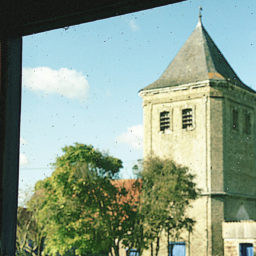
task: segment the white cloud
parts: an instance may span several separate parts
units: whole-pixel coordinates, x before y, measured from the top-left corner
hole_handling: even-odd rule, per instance
[[[135,149],[142,149],[143,147],[143,125],[139,124],[141,125],[137,125],[129,127],[128,127],[126,132],[122,134],[117,137],[117,142],[122,143],[128,144],[130,146]]]
[[[22,137],[20,137],[20,145],[26,145],[27,143],[27,141]]]
[[[85,99],[87,96],[89,88],[89,84],[87,80],[83,74],[74,70],[63,68],[56,70],[52,69],[48,67],[38,67],[34,68],[23,68],[23,86],[32,90],[41,91],[47,93],[59,94],[65,97],[73,99]]]
[[[24,153],[20,153],[20,166],[23,166],[28,164],[28,160],[26,155]]]
[[[139,27],[136,23],[134,19],[132,19],[129,21],[129,25],[133,32],[134,31],[138,31],[139,29]]]

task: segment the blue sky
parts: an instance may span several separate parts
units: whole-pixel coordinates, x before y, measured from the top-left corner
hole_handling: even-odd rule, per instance
[[[203,7],[203,23],[208,32],[243,82],[256,90],[255,70],[256,66],[256,0],[225,0],[221,1],[204,0],[194,0],[176,4],[70,27],[24,37],[23,42],[23,82],[21,128],[21,143],[20,188],[25,191],[27,187],[32,188],[36,181],[50,175],[52,171],[50,164],[54,162],[57,155],[61,155],[61,148],[76,142],[95,145],[95,147],[121,159],[125,164],[120,177],[127,178],[132,177],[132,167],[137,159],[142,158],[142,137],[143,133],[142,124],[142,104],[138,91],[158,78],[182,46],[197,24],[199,6]]]

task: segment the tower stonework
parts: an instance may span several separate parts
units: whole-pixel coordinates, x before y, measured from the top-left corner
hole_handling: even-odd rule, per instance
[[[189,210],[189,215],[196,220],[193,233],[189,234],[184,232],[181,239],[186,242],[186,255],[193,256],[223,256],[225,250],[225,255],[239,255],[240,248],[249,241],[256,249],[256,230],[250,233],[251,237],[246,236],[241,240],[232,233],[238,223],[241,227],[244,222],[252,221],[250,227],[255,226],[256,214],[256,93],[242,82],[235,73],[217,47],[199,20],[195,29],[177,55],[158,80],[141,90],[140,95],[143,99],[144,121],[144,158],[154,155],[159,157],[172,159],[177,163],[188,167],[192,173],[196,176],[195,180],[202,193]],[[235,247],[233,254],[228,250],[231,239]]]

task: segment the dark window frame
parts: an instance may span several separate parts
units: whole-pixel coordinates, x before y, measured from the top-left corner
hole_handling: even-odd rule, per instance
[[[254,255],[253,251],[254,251],[253,243],[240,243],[239,246],[239,256],[252,256]],[[250,253],[248,254],[247,252],[249,251],[246,249],[251,248],[252,248],[252,254]]]
[[[184,250],[185,255],[184,256],[186,255],[186,244],[183,240],[182,242],[169,242],[168,245],[168,256],[174,256],[176,255],[172,255],[172,251],[170,250],[174,249],[175,244],[176,245],[180,245],[185,247],[185,252]]]
[[[127,250],[126,252],[126,256],[139,256],[139,254],[138,250],[133,248],[134,249]]]

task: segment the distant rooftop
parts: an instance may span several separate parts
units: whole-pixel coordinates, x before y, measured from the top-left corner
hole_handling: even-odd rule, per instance
[[[229,82],[252,92],[255,92],[241,81],[227,61],[213,41],[202,24],[201,19],[201,14],[200,12],[198,24],[176,56],[163,73],[158,80],[142,89],[142,91],[147,90],[171,87],[192,83],[195,83],[208,80],[209,81],[229,81]]]

